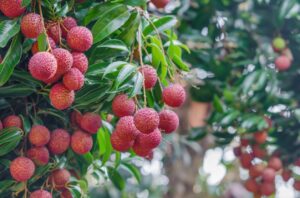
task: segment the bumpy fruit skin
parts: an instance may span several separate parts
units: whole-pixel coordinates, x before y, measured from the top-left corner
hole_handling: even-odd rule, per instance
[[[51,182],[54,187],[54,188],[59,189],[64,189],[67,183],[69,182],[71,175],[69,171],[65,169],[58,169],[54,171],[51,174],[50,179],[51,177]]]
[[[265,196],[269,196],[273,194],[275,191],[276,190],[275,187],[274,183],[264,182],[260,187],[260,193]]]
[[[250,179],[247,180],[244,185],[245,187],[249,192],[256,193],[259,191],[259,187],[256,181],[255,180],[250,178]]]
[[[102,122],[101,118],[98,114],[92,113],[85,113],[82,117],[80,124],[81,128],[91,134],[93,134],[97,133],[98,129],[102,126]]]
[[[168,87],[163,90],[163,100],[168,106],[175,107],[180,107],[184,102],[186,98],[186,94],[184,89],[181,85],[177,84],[174,84]]]
[[[262,159],[267,155],[267,153],[265,149],[260,147],[260,145],[256,145],[258,144],[254,145],[253,144],[252,149],[254,157]]]
[[[278,70],[280,71],[284,71],[290,68],[291,64],[291,60],[286,56],[284,55],[280,55],[282,56],[277,57],[275,61],[275,65]]]
[[[48,144],[48,147],[51,153],[58,155],[63,153],[69,148],[70,144],[71,138],[69,134],[66,130],[62,129],[55,129],[51,134],[50,140]]]
[[[259,144],[264,144],[266,142],[268,135],[266,131],[262,131],[254,133],[254,137],[255,141]]]
[[[10,18],[14,18],[19,16],[23,14],[25,11],[25,7],[22,7],[22,0],[0,0],[0,9],[3,13],[6,16]]]
[[[30,198],[52,198],[52,197],[51,193],[45,190],[37,190],[35,191],[30,194]]]
[[[120,118],[116,126],[116,130],[120,139],[126,142],[130,142],[134,140],[137,136],[139,132],[135,126],[134,124],[134,120],[133,116],[127,116]]]
[[[112,110],[115,115],[119,117],[129,116],[134,114],[135,110],[135,103],[133,99],[129,99],[127,95],[125,94],[120,94],[115,97],[112,103]]]
[[[179,119],[176,113],[170,110],[164,110],[159,113],[159,128],[164,132],[168,134],[173,132],[178,128],[179,124]]]
[[[82,155],[88,152],[92,149],[93,144],[93,140],[90,134],[85,133],[79,130],[77,130],[71,137],[71,146],[74,152],[78,154]]]
[[[84,84],[84,75],[76,68],[72,68],[64,75],[63,80],[63,84],[70,90],[78,90],[82,88]]]
[[[244,169],[248,169],[250,168],[252,164],[253,156],[251,154],[247,153],[243,153],[240,157],[240,161],[242,166]]]
[[[121,138],[119,136],[120,133],[116,131],[114,131],[111,136],[111,138],[110,136],[112,146],[116,151],[123,152],[127,151],[132,147],[134,142],[132,141],[125,141]]]
[[[151,0],[151,1],[155,6],[157,8],[165,8],[166,6],[170,1],[171,0]]]
[[[33,13],[30,13],[26,15],[22,18],[21,25],[21,30],[24,36],[28,38],[37,38],[43,31],[43,25],[41,16],[37,14]]]
[[[52,51],[54,52],[52,52],[57,61],[57,69],[56,73],[61,75],[64,74],[70,70],[73,64],[73,59],[72,55],[68,50],[61,48],[57,48]]]
[[[14,179],[19,182],[23,182],[26,181],[32,177],[35,171],[35,166],[33,162],[33,161],[28,158],[24,157],[18,157],[12,161],[10,165],[10,173],[13,178]]]
[[[87,27],[78,26],[73,28],[69,31],[69,32],[67,36],[67,42],[70,48],[77,51],[81,52],[85,52],[86,51],[92,46],[93,42],[93,36],[89,29],[85,28]]]
[[[299,180],[295,180],[295,181],[293,185],[293,186],[296,191],[300,191],[300,181]]]
[[[280,37],[278,37],[274,39],[272,43],[272,44],[274,51],[279,52],[285,49],[286,47],[286,43],[284,39]]]
[[[75,95],[74,91],[71,91],[65,87],[62,83],[57,83],[51,88],[49,96],[50,98],[51,104],[57,109],[62,110],[66,109],[70,107],[74,101],[75,97]]]
[[[160,142],[161,142],[162,138],[161,132],[157,129],[154,130],[154,131],[148,134],[140,133],[138,135],[136,139],[134,144],[136,145],[140,145],[147,149],[147,150],[151,150],[159,146]]]
[[[32,54],[35,54],[40,51],[38,47],[38,42],[36,41],[32,46],[31,50]],[[49,42],[51,49],[55,49],[56,47],[55,41],[50,37],[48,37],[49,41]]]
[[[29,64],[29,70],[31,74],[35,79],[43,81],[43,80],[47,80],[54,76],[57,70],[57,62],[55,58],[51,53],[45,52],[38,52],[30,59]]]
[[[68,33],[72,28],[77,26],[77,24],[76,20],[72,17],[66,17],[63,21],[62,25],[61,23],[62,36],[65,38],[66,38]]]
[[[34,147],[30,149],[27,152],[27,157],[31,159],[36,165],[41,166],[48,164],[49,160],[49,152],[47,148],[45,147]]]
[[[157,81],[157,74],[156,70],[152,67],[148,65],[146,65],[142,67],[139,70],[142,74],[144,77],[144,84],[146,89],[148,90],[152,89],[155,85]]]
[[[60,42],[62,34],[62,31],[59,25],[57,24],[53,24],[55,25],[50,25],[47,30],[48,35],[53,38],[54,41],[58,44]]]
[[[136,127],[139,131],[143,133],[148,134],[152,132],[158,127],[159,123],[159,116],[157,112],[154,109],[150,108],[144,108],[139,110],[138,110],[134,116],[134,122]]]
[[[254,166],[250,167],[249,172],[249,174],[251,178],[256,178],[260,176],[261,176],[262,173],[265,168],[264,164],[255,164],[257,165],[252,165]]]
[[[50,131],[44,126],[40,125],[36,125],[32,127],[29,133],[29,139],[30,143],[36,146],[43,146],[47,144],[49,142],[50,138]]]
[[[62,75],[57,73],[54,73],[56,74],[52,77],[46,80],[43,80],[44,83],[48,84],[52,84],[59,81],[62,77]]]
[[[80,112],[76,110],[75,110],[71,113],[70,118],[72,126],[80,126],[80,121],[81,123],[82,116],[81,112]]]
[[[274,169],[275,171],[279,171],[282,167],[282,161],[277,157],[274,157],[270,158],[270,159],[268,163],[268,167]]]
[[[133,150],[136,154],[137,155],[141,157],[146,157],[150,155],[152,154],[150,153],[154,152],[150,149],[146,148],[142,145],[140,144],[134,143],[134,145],[132,147]]]
[[[73,198],[73,197],[70,191],[68,190],[63,190],[61,194],[61,198]]]
[[[85,74],[88,68],[88,60],[84,53],[78,52],[72,52],[73,60],[73,66],[71,67],[79,69],[81,72],[81,73]]]
[[[275,174],[275,170],[271,168],[266,168],[262,173],[262,177],[264,182],[274,182],[276,173]]]
[[[3,120],[3,126],[4,128],[11,127],[17,127],[22,129],[23,123],[22,125],[22,121],[20,117],[15,115],[11,115],[7,117]]]

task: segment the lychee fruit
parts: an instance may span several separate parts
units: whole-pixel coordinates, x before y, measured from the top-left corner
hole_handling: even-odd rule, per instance
[[[300,191],[300,180],[295,180],[294,184],[293,185],[293,186],[296,191]]]
[[[179,124],[179,119],[176,113],[170,110],[164,110],[159,113],[159,129],[163,130],[161,131],[168,134],[173,132],[178,128]]]
[[[273,41],[272,44],[274,51],[279,52],[285,49],[286,47],[286,43],[284,39],[280,37],[276,37]]]
[[[278,57],[277,57],[275,61],[275,65],[278,70],[280,71],[284,71],[290,68],[291,64],[291,62],[290,58],[286,57],[288,56],[282,55]]]
[[[67,18],[63,19],[63,21],[61,25],[62,35],[65,39],[66,38],[68,33],[72,28],[77,26],[77,24],[76,20],[72,17],[65,17]]]
[[[259,145],[253,145],[252,148],[252,150],[254,157],[262,159],[267,155],[267,153],[265,149],[260,147]]]
[[[98,129],[101,128],[102,124],[102,122],[101,118],[98,114],[92,113],[86,113],[82,116],[80,124],[81,128],[91,134],[93,134],[97,133]]]
[[[78,90],[82,88],[84,84],[84,75],[76,68],[71,68],[65,75],[64,73],[63,80],[63,84],[70,90]]]
[[[51,88],[50,93],[49,95],[52,106],[53,106],[57,109],[62,110],[66,109],[70,107],[74,101],[75,97],[75,94],[73,90],[71,91],[65,87],[62,83],[57,83]]]
[[[41,166],[48,164],[49,160],[49,152],[47,148],[45,147],[33,147],[27,151],[27,157],[31,159],[36,165]]]
[[[36,38],[42,33],[44,29],[41,16],[38,14],[33,13],[29,13],[24,16],[21,21],[21,30],[24,36],[28,38]]]
[[[137,136],[139,132],[135,126],[134,121],[134,120],[133,116],[124,116],[126,117],[121,117],[116,126],[116,130],[120,139],[126,142],[130,142],[134,140]]]
[[[50,138],[50,131],[44,126],[40,125],[36,125],[32,127],[29,133],[29,139],[30,143],[36,146],[43,146],[47,144],[49,142]]]
[[[148,156],[153,152],[152,149],[145,148],[143,145],[139,144],[137,144],[135,143],[132,147],[132,148],[136,155],[140,156],[141,157],[146,157]]]
[[[72,112],[70,116],[71,124],[74,126],[78,125],[79,127],[81,122],[82,116],[82,115],[79,111],[75,110],[73,111]]]
[[[75,26],[77,27],[73,27],[69,32],[67,36],[67,42],[70,48],[77,51],[81,52],[85,52],[86,51],[92,46],[93,42],[93,36],[90,30],[85,27],[81,26]]]
[[[263,164],[257,164],[252,166],[251,166],[249,170],[249,174],[251,178],[255,178],[261,176],[264,169],[265,169],[265,165]]]
[[[56,73],[59,74],[64,74],[70,70],[73,64],[73,59],[72,55],[68,50],[61,48],[57,48],[52,51],[52,52],[57,61],[57,69]]]
[[[38,46],[38,42],[36,41],[32,46],[31,50],[32,54],[37,54],[35,53],[40,52],[40,50]],[[49,42],[51,49],[55,49],[56,47],[55,41],[50,37],[48,37],[49,41]]]
[[[60,43],[62,34],[62,31],[59,25],[57,24],[50,24],[52,25],[48,26],[47,32],[49,36],[53,38],[53,39],[56,43]]]
[[[88,68],[88,60],[84,53],[78,52],[72,52],[73,60],[73,66],[71,67],[76,68],[81,71],[81,73],[85,74]]]
[[[260,187],[260,193],[265,196],[269,196],[273,194],[275,191],[275,187],[274,183],[264,182]]]
[[[265,168],[262,173],[262,177],[264,182],[274,182],[276,174],[274,169],[270,168]]]
[[[51,173],[50,180],[52,184],[55,187],[53,188],[59,189],[63,189],[67,186],[66,185],[70,180],[71,175],[69,171],[65,169],[58,169],[56,170]]]
[[[136,139],[134,144],[137,145],[141,145],[147,149],[150,150],[156,148],[160,143],[162,139],[162,137],[161,132],[157,129],[154,130],[154,131],[148,134],[140,133],[138,135]]]
[[[238,146],[234,148],[233,151],[234,155],[237,157],[238,157],[242,154],[242,150],[240,146]]]
[[[152,67],[148,65],[146,65],[142,67],[139,70],[142,74],[144,77],[144,84],[146,89],[148,90],[152,89],[155,85],[157,81],[157,74],[156,70]]]
[[[243,153],[240,157],[240,161],[242,166],[244,169],[248,169],[250,168],[252,164],[253,156],[251,154],[247,153]]]
[[[67,190],[63,190],[61,193],[61,198],[73,198],[73,197],[70,191],[66,189]]]
[[[241,142],[241,146],[246,147],[249,145],[249,140],[244,138],[243,138],[239,141]]]
[[[43,81],[43,80],[47,80],[54,76],[57,70],[57,62],[55,56],[48,52],[39,52],[35,54],[34,54],[32,58],[30,59],[29,64],[29,70],[31,74],[35,79]]]
[[[157,8],[165,8],[166,6],[170,1],[171,0],[151,0],[151,1],[155,6]]]
[[[22,7],[22,0],[0,0],[0,9],[4,15],[10,18],[14,18],[19,16],[23,14],[25,12],[26,8],[24,7]]]
[[[112,110],[115,115],[119,117],[129,116],[134,114],[135,110],[135,103],[133,99],[129,99],[127,95],[125,94],[119,94],[121,95],[117,95],[113,100],[112,105]]]
[[[284,169],[286,170],[283,170],[282,175],[283,180],[286,182],[290,179],[292,175],[292,171],[288,169]]]
[[[245,187],[249,192],[256,193],[259,191],[259,187],[256,181],[255,180],[250,178],[250,179],[247,180],[244,185]]]
[[[120,152],[124,152],[130,149],[133,145],[134,141],[126,141],[119,137],[120,132],[114,131],[111,136],[111,138],[110,136],[112,146],[114,149],[115,150]]]
[[[52,198],[52,197],[51,193],[45,190],[37,190],[35,191],[30,194],[30,198]]]
[[[54,73],[56,74],[52,77],[46,80],[43,80],[44,83],[48,84],[52,84],[57,82],[61,79],[62,75],[57,73]]]
[[[168,87],[163,90],[163,100],[168,106],[175,107],[180,107],[184,102],[186,98],[186,94],[184,89],[181,85],[177,84],[174,84]]]
[[[71,146],[74,152],[78,154],[82,155],[88,152],[92,149],[93,144],[93,140],[91,135],[83,132],[79,130],[77,130],[71,137]]]
[[[159,121],[159,116],[157,112],[154,109],[150,108],[144,108],[137,111],[134,116],[134,122],[136,127],[140,132],[145,133],[147,134],[153,132],[157,127],[158,129]]]
[[[271,157],[268,163],[268,167],[274,169],[275,171],[279,171],[282,167],[282,160],[281,162],[280,158],[276,157]]]
[[[35,171],[35,166],[32,160],[28,158],[24,157],[18,157],[12,161],[10,165],[10,173],[13,178],[14,179],[19,182],[23,182],[26,181],[32,177]]]
[[[22,125],[22,121],[20,117],[15,115],[9,115],[11,116],[7,116],[3,121],[3,127],[5,128],[10,127],[14,127],[21,128],[22,130],[23,123]]]
[[[256,142],[260,144],[264,144],[266,142],[268,135],[266,131],[262,131],[254,133],[254,138]]]
[[[63,153],[68,149],[70,144],[71,138],[69,134],[66,130],[62,129],[56,129],[51,133],[50,140],[48,144],[48,147],[51,153],[58,155]]]

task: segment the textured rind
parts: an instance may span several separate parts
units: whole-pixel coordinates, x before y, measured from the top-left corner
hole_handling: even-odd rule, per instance
[[[241,164],[244,169],[249,169],[251,167],[252,163],[251,163],[253,159],[253,156],[251,154],[247,153],[243,153],[240,157],[240,160]]]
[[[30,194],[30,198],[52,198],[52,197],[51,193],[45,190],[37,190],[35,191]]]
[[[156,70],[152,67],[148,65],[146,65],[142,67],[138,70],[143,74],[144,78],[145,89],[146,88],[148,90],[152,89],[155,85],[157,81],[157,74]]]
[[[291,61],[287,56],[283,55],[280,56],[275,59],[275,64],[276,68],[280,71],[284,71],[290,68],[291,62]]]
[[[62,48],[57,48],[52,51],[54,52],[52,52],[57,61],[57,69],[56,74],[64,74],[70,70],[73,64],[73,57],[71,53],[67,50]]]
[[[21,182],[26,181],[32,177],[35,171],[35,166],[33,162],[33,161],[28,158],[24,157],[18,157],[12,161],[10,165],[10,173],[14,180]]]
[[[81,52],[85,52],[86,51],[92,46],[93,42],[93,36],[90,30],[85,27],[79,26],[72,28],[69,32],[67,36],[67,42],[70,48],[77,51]]]
[[[77,26],[77,24],[76,20],[72,17],[66,17],[63,21],[62,25],[61,23],[62,36],[65,38],[66,38],[68,33],[72,28]]]
[[[70,116],[71,124],[74,126],[80,126],[80,121],[81,123],[82,116],[81,112],[80,112],[76,110],[72,111],[72,112]]]
[[[254,138],[257,143],[262,144],[266,142],[268,135],[266,131],[262,131],[254,133]]]
[[[274,182],[276,174],[274,169],[270,168],[266,168],[262,173],[262,178],[264,182]]]
[[[246,189],[250,192],[256,193],[257,191],[258,193],[259,187],[257,183],[254,179],[250,178],[245,182],[245,183],[244,185]]]
[[[97,133],[98,129],[102,126],[102,122],[101,118],[98,114],[92,113],[86,113],[82,116],[81,120],[80,125],[82,129],[91,134],[93,134]]]
[[[50,178],[51,176],[51,182],[53,186],[57,189],[64,189],[67,183],[69,182],[71,175],[69,171],[65,169],[58,169],[52,172]]]
[[[128,99],[128,96],[125,94],[120,94],[115,97],[112,103],[112,110],[115,115],[119,117],[129,116],[134,114],[135,110],[135,103],[133,99]]]
[[[159,123],[159,116],[157,112],[153,109],[149,108],[145,108],[138,110],[134,116],[134,122],[136,127],[140,132],[148,134],[152,132],[158,127]]]
[[[180,107],[184,102],[186,98],[186,94],[184,89],[181,85],[177,84],[173,84],[163,90],[163,99],[165,103],[169,106],[174,107]]]
[[[9,115],[11,116],[7,116],[3,121],[3,123],[2,123],[4,128],[11,127],[17,127],[22,129],[23,123],[22,125],[22,121],[20,117],[15,115]]]
[[[43,31],[43,25],[41,16],[37,14],[33,13],[30,13],[26,15],[22,18],[21,25],[21,30],[24,36],[28,38],[37,38]]]
[[[36,125],[32,127],[29,133],[29,139],[30,143],[36,146],[43,146],[47,144],[49,142],[50,138],[50,131],[44,126],[40,125]]]
[[[179,124],[179,119],[176,113],[170,110],[164,110],[159,113],[159,120],[160,118],[159,124],[159,128],[164,132],[168,134],[173,132],[178,128]]]
[[[83,132],[79,130],[77,130],[71,137],[71,146],[74,152],[78,154],[82,155],[88,152],[92,149],[93,144],[93,140],[91,135]]]
[[[159,146],[160,142],[161,142],[162,138],[161,132],[157,129],[154,130],[154,131],[148,134],[140,133],[138,135],[135,141],[135,145],[139,145],[143,146],[146,150],[151,150]]]
[[[140,133],[137,129],[134,124],[134,120],[133,116],[126,116],[121,118],[120,119],[116,126],[116,130],[120,139],[126,142],[130,142],[134,140],[137,136],[139,132]]]
[[[45,147],[33,147],[27,151],[27,157],[31,159],[36,165],[41,166],[48,164],[49,160],[49,152],[47,148]]]
[[[54,56],[51,54],[47,52],[39,52],[35,54],[34,55],[31,59],[30,59],[28,67],[29,67],[29,70],[33,78],[43,81],[43,80],[47,80],[54,76],[57,70],[57,62]]]
[[[63,153],[69,148],[71,139],[70,135],[66,130],[62,129],[55,129],[51,134],[50,140],[48,144],[48,147],[51,153],[58,155]]]
[[[22,7],[22,0],[0,0],[0,9],[4,15],[10,18],[14,18],[19,16],[23,14],[25,11],[26,10],[25,7]]]
[[[111,136],[110,139],[111,137],[111,142],[112,146],[116,151],[123,152],[127,151],[132,147],[134,142],[132,141],[125,141],[119,137],[120,132],[114,131]]]
[[[62,110],[66,109],[70,107],[74,101],[75,97],[75,95],[74,91],[71,91],[66,88],[62,83],[57,83],[51,88],[49,96],[50,98],[51,104],[57,109]]]
[[[262,173],[265,168],[265,165],[261,163],[262,164],[256,164],[250,167],[249,172],[249,176],[252,178],[256,178],[260,176],[261,176]]]
[[[54,73],[56,74],[52,77],[46,80],[43,80],[44,83],[48,84],[52,84],[59,81],[62,77],[62,75],[60,74]]]
[[[82,88],[84,84],[84,75],[76,68],[71,68],[63,77],[63,84],[70,90],[78,90]]]
[[[143,145],[137,144],[136,141],[132,147],[133,151],[139,156],[142,157],[146,157],[150,155],[152,151],[153,150],[145,148]]]
[[[274,169],[276,171],[280,171],[278,170],[282,169],[282,160],[281,162],[280,158],[276,157],[273,157],[269,159],[268,163],[268,167]]]
[[[170,1],[171,0],[151,0],[151,1],[155,6],[157,8],[165,8],[166,6]]]
[[[85,74],[88,68],[88,60],[84,53],[78,52],[72,52],[73,60],[73,66],[71,67],[76,68],[81,71],[81,73]]]
[[[38,44],[37,40],[32,46],[31,50],[32,54],[37,54],[35,53],[39,52]],[[56,47],[55,41],[50,37],[48,37],[49,41],[49,42],[51,49],[55,49]]]
[[[51,37],[52,37],[56,44],[60,43],[61,35],[62,35],[62,31],[59,25],[57,24],[53,24],[52,26],[52,24],[48,27],[47,32],[47,34]]]
[[[61,198],[73,198],[73,197],[70,191],[66,189],[67,190],[63,190],[61,193]]]
[[[260,193],[263,195],[268,196],[272,195],[275,191],[276,190],[275,187],[274,183],[272,183],[264,182],[260,187]]]

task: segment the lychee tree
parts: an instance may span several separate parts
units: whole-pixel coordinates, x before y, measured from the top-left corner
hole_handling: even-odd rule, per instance
[[[87,0],[83,1],[39,0],[0,0],[0,105],[1,111],[0,120],[0,193],[1,197],[79,197],[88,197],[89,181],[86,176],[110,180],[120,190],[125,189],[125,180],[119,171],[126,171],[140,181],[141,176],[137,167],[131,161],[136,158],[151,158],[155,148],[159,146],[164,136],[176,130],[179,122],[177,115],[169,107],[180,107],[185,99],[185,92],[180,83],[181,73],[189,69],[182,59],[182,50],[188,50],[186,46],[178,41],[174,28],[177,22],[176,18],[170,15],[158,16],[146,10],[150,2],[141,0],[95,1]],[[159,9],[164,7],[168,2],[152,1],[153,5]]]

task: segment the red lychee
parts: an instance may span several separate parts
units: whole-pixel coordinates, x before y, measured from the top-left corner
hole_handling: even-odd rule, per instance
[[[67,36],[67,42],[70,48],[76,51],[83,52],[87,51],[92,45],[93,43],[93,36],[90,30],[85,27],[81,26],[75,26],[77,27],[73,27],[69,32]]]
[[[13,178],[14,179],[19,182],[23,182],[26,181],[32,177],[35,171],[35,166],[33,162],[33,161],[28,158],[24,157],[18,157],[12,161],[10,165],[10,173]]]
[[[51,182],[54,187],[54,188],[59,189],[63,189],[65,188],[67,183],[69,182],[71,175],[69,171],[65,169],[58,169],[56,170],[51,173],[50,180]]]
[[[9,115],[11,116],[7,116],[3,121],[3,126],[4,128],[11,127],[17,127],[22,129],[23,123],[22,125],[22,121],[20,117],[15,115]]]
[[[244,138],[243,137],[240,141],[242,146],[245,147],[247,147],[249,144],[249,140]]]
[[[51,104],[57,109],[62,110],[66,109],[70,107],[74,101],[75,97],[75,95],[74,91],[71,91],[65,87],[62,83],[57,83],[51,88],[49,96],[50,98]]]
[[[249,170],[249,174],[251,178],[255,178],[261,176],[264,169],[265,169],[265,165],[263,164],[257,164],[252,166],[251,166]]]
[[[59,25],[57,24],[50,24],[52,25],[48,26],[47,32],[49,36],[53,38],[53,39],[56,43],[60,43],[61,39],[62,31]]]
[[[140,145],[149,150],[156,148],[160,143],[162,139],[162,137],[161,132],[157,129],[154,130],[154,131],[148,134],[140,133],[138,135],[136,139],[134,144],[136,145]]]
[[[73,198],[73,197],[70,191],[68,190],[63,190],[61,193],[61,198]]]
[[[268,163],[268,167],[269,167],[275,170],[275,171],[279,171],[282,167],[282,160],[281,162],[280,158],[276,157],[272,157],[272,159],[271,157]]]
[[[274,182],[276,174],[274,169],[270,168],[266,168],[262,173],[262,177],[264,182]]]
[[[150,108],[144,108],[137,111],[134,116],[134,122],[136,127],[140,132],[145,133],[147,134],[153,132],[157,127],[158,129],[159,121],[159,116],[157,112],[154,109]]]
[[[135,103],[133,99],[129,99],[127,95],[125,94],[120,94],[115,97],[112,103],[112,110],[115,115],[119,117],[128,116],[133,115],[135,111]]]
[[[57,70],[57,62],[55,58],[51,53],[47,52],[39,52],[35,54],[34,55],[30,60],[29,63],[29,70],[31,74],[35,79],[43,81],[43,80],[47,80],[54,76]]]
[[[57,82],[61,79],[62,75],[57,73],[54,73],[56,74],[52,77],[46,80],[43,80],[44,83],[48,84],[52,84]]]
[[[275,187],[274,183],[264,182],[260,187],[260,193],[265,196],[269,196],[273,194],[275,191]]]
[[[283,180],[286,182],[290,179],[292,175],[292,171],[288,169],[284,169],[286,170],[283,170],[282,175]]]
[[[262,144],[266,142],[268,135],[266,131],[262,131],[254,133],[254,138],[257,143]]]
[[[170,110],[164,110],[159,113],[159,128],[164,132],[168,134],[173,132],[178,128],[179,124],[179,119],[176,113]]]
[[[157,81],[157,74],[156,70],[152,67],[148,65],[144,65],[146,66],[140,67],[139,71],[141,72],[144,77],[144,84],[146,89],[148,90],[152,89],[155,85]]]
[[[235,155],[237,157],[238,157],[242,154],[242,150],[240,146],[236,147],[233,149],[234,156]]]
[[[138,144],[135,143],[132,147],[133,150],[136,154],[137,155],[141,157],[146,157],[150,155],[153,151],[150,149],[146,148],[142,145]]]
[[[30,143],[36,146],[43,146],[47,144],[49,142],[50,138],[50,131],[44,126],[40,125],[36,125],[32,127],[29,133],[29,139]]]
[[[71,146],[74,152],[78,154],[82,155],[88,152],[92,149],[93,144],[93,140],[91,135],[83,132],[79,130],[77,130],[71,137]]]
[[[65,75],[64,73],[63,80],[63,84],[70,90],[78,90],[82,88],[84,84],[84,75],[76,68],[71,68]]]
[[[252,148],[252,150],[254,157],[262,159],[267,155],[267,153],[265,149],[260,147],[259,145],[253,145]]]
[[[102,122],[101,118],[98,114],[92,113],[85,113],[82,117],[80,124],[81,128],[91,134],[93,134],[97,133],[98,129],[102,126]]]
[[[252,164],[253,156],[251,154],[247,153],[243,153],[240,157],[240,161],[242,166],[244,169],[248,169],[250,168]]]
[[[57,69],[56,73],[59,74],[64,74],[70,70],[73,64],[73,59],[72,55],[68,50],[61,48],[57,48],[52,51],[52,52],[57,61]]]
[[[256,193],[259,191],[259,187],[256,181],[255,180],[250,178],[250,179],[247,180],[244,185],[245,187],[249,192]]]
[[[134,142],[132,141],[125,141],[119,137],[120,132],[114,131],[111,136],[110,139],[111,137],[111,142],[112,146],[114,149],[115,150],[120,152],[124,152],[128,150],[132,147]]]
[[[37,190],[35,191],[30,194],[30,198],[52,198],[52,197],[51,193],[45,190]]]
[[[26,14],[22,19],[21,24],[21,30],[24,36],[28,38],[36,38],[42,33],[44,29],[41,16],[38,14],[32,13],[28,13],[30,14]]]
[[[278,70],[280,71],[284,71],[290,68],[291,64],[291,62],[290,58],[284,55],[280,55],[282,56],[277,57],[275,61],[275,65]]]
[[[184,89],[181,85],[177,84],[174,84],[168,87],[163,90],[163,99],[166,105],[173,107],[180,107],[184,102],[186,98],[186,94]]]
[[[75,110],[71,113],[70,117],[71,123],[73,126],[74,126],[78,125],[79,127],[81,122],[82,116],[81,112],[80,112],[76,110]]]
[[[14,18],[19,16],[23,14],[25,12],[26,8],[24,7],[22,7],[22,0],[0,0],[0,9],[4,15],[10,18]]]
[[[37,40],[32,46],[31,50],[32,54],[37,54],[35,53],[40,52],[38,45],[38,44]],[[55,49],[56,47],[55,41],[50,37],[48,37],[49,41],[49,42],[51,49]]]
[[[134,120],[133,116],[125,116],[121,118],[120,119],[116,126],[116,130],[120,139],[126,142],[130,142],[134,140],[137,136],[139,132],[135,126],[134,124]]]
[[[77,26],[77,24],[76,20],[72,17],[66,17],[63,21],[61,25],[62,35],[65,39],[66,38],[68,33],[72,28]]]
[[[58,155],[63,153],[68,149],[70,144],[71,138],[69,134],[66,130],[62,129],[55,129],[51,134],[50,140],[48,144],[48,147],[51,153]]]
[[[300,180],[295,180],[294,184],[293,185],[293,186],[296,191],[300,191]]]
[[[31,159],[36,165],[41,166],[48,164],[49,160],[49,152],[47,148],[45,147],[34,147],[30,149],[27,152],[27,157]]]
[[[72,52],[73,60],[73,66],[71,67],[79,69],[81,72],[81,73],[85,74],[88,68],[88,60],[84,53],[78,52]]]
[[[171,0],[151,0],[151,1],[155,6],[157,8],[165,8],[166,6],[170,1]]]

